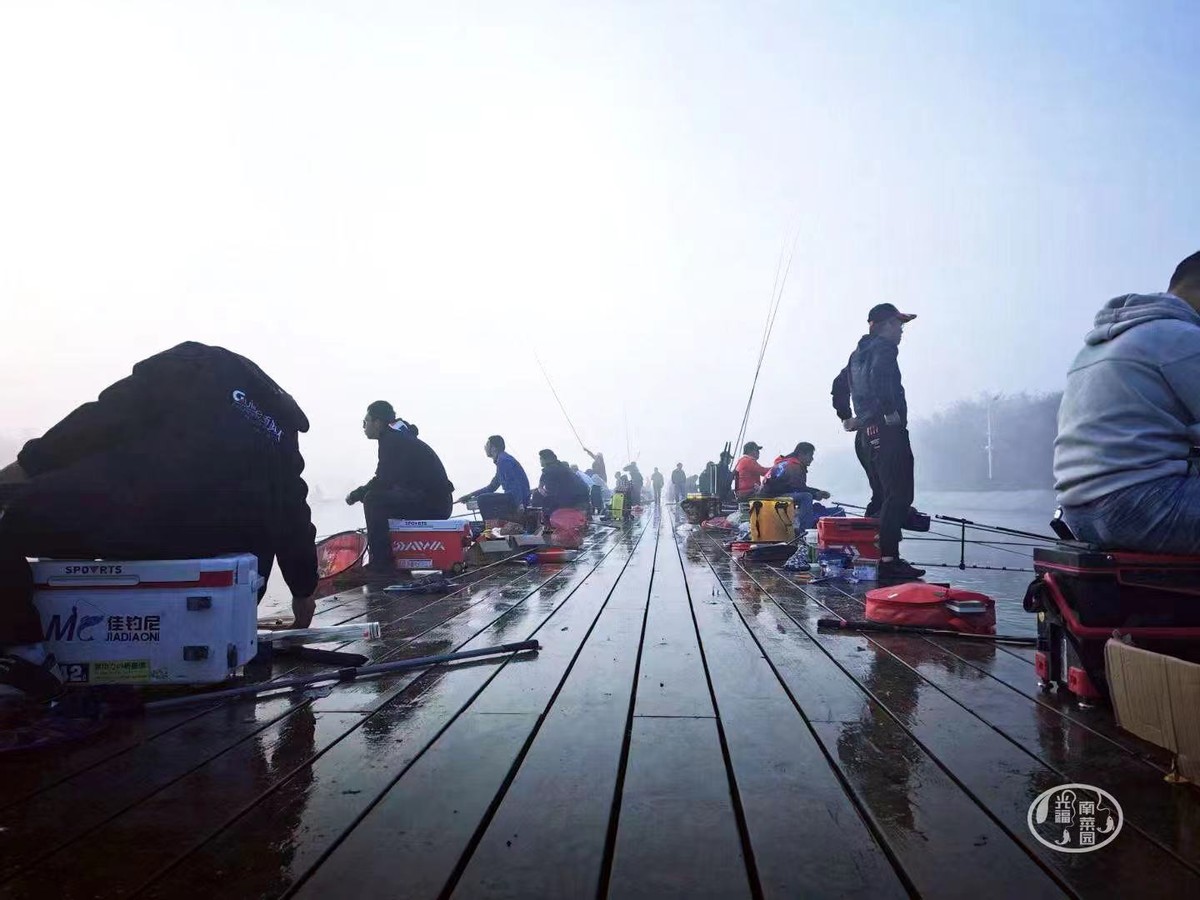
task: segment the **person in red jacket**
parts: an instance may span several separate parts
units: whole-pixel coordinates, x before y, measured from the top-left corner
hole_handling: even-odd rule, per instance
[[[762,465],[758,462],[762,447],[753,441],[746,443],[743,448],[743,454],[734,466],[735,484],[735,497],[740,500],[753,496],[760,486],[763,477],[770,472],[770,468]]]

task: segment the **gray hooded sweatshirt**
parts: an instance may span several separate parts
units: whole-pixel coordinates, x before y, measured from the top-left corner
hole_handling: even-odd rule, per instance
[[[1054,456],[1054,478],[1059,503],[1069,507],[1092,502],[1121,489],[1166,477],[1187,475],[1189,454],[1200,415],[1200,316],[1181,298],[1166,294],[1128,295],[1110,300],[1096,316],[1095,325],[1070,369],[1059,414]]]

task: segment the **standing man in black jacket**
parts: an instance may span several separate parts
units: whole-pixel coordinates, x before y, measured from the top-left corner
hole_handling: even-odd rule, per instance
[[[873,506],[877,504],[880,521],[880,580],[896,580],[918,578],[926,574],[900,557],[899,548],[903,526],[914,497],[913,458],[907,427],[907,404],[898,364],[898,350],[905,324],[916,316],[902,313],[890,302],[872,307],[868,314],[869,332],[861,338],[846,367],[834,383],[834,403],[846,429],[856,431],[856,449],[871,481]],[[854,415],[849,417],[844,392],[848,386]]]
[[[362,426],[367,438],[378,442],[378,463],[374,478],[345,497],[348,505],[363,501],[367,529],[370,563],[364,568],[378,573],[391,574],[395,572],[388,519],[443,520],[450,518],[453,503],[453,487],[439,458],[432,448],[418,438],[416,427],[398,417],[388,401],[375,401],[369,405]]]
[[[292,594],[297,628],[310,624],[318,575],[312,523],[297,436],[310,426],[296,402],[251,361],[222,348],[187,342],[135,364],[131,375],[105,389],[95,401],[81,406],[39,438],[27,442],[14,463],[0,471],[0,688],[14,688],[37,700],[53,692],[58,680],[44,663],[43,632],[32,601],[33,581],[26,557],[146,559],[201,558],[236,552],[255,553],[260,575],[269,576],[275,557]]]

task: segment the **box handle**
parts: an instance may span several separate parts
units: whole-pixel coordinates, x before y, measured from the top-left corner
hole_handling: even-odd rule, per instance
[[[200,611],[212,609],[212,596],[190,596],[186,598],[186,605],[187,611]]]
[[[203,661],[208,659],[209,655],[209,646],[188,645],[183,647],[183,659],[186,661]]]

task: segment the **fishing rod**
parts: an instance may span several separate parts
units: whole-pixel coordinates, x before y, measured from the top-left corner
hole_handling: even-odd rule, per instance
[[[780,265],[783,261],[783,247],[781,247],[779,260],[777,264],[776,279],[772,289],[772,296],[760,348],[749,396],[734,446],[742,445],[748,426],[749,417],[758,379],[786,285],[800,236],[800,228],[798,225],[785,266],[780,273]]]
[[[580,446],[586,451],[586,446],[583,442],[557,392],[554,387],[549,375],[545,367],[538,356],[535,351],[534,357],[545,378],[553,396]]]
[[[904,626],[861,620],[848,620],[840,618],[819,618],[817,622],[818,627],[840,630],[865,631],[956,638],[973,641],[1024,646],[1037,646],[1037,638],[1024,636],[976,634],[951,630],[912,626]]]
[[[499,654],[513,654],[541,650],[540,644],[536,639],[502,645],[416,658],[388,663],[345,668],[316,674],[176,698],[145,703],[142,708],[147,712],[156,712],[215,701],[293,689],[324,682],[346,682],[362,677],[393,673]]]

